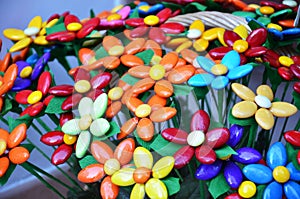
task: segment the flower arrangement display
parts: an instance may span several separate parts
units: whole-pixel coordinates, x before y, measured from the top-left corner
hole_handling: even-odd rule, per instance
[[[69,12],[51,15],[45,22],[40,16],[33,17],[25,30],[6,28],[2,34],[14,43],[0,62],[0,185],[5,187],[17,164],[36,177],[60,198],[151,198],[155,199],[178,198],[223,198],[227,199],[248,198],[280,198],[295,199],[300,198],[300,85],[299,20],[298,2],[292,0],[279,3],[264,0],[257,4],[247,4],[240,0],[228,1],[167,0],[153,4],[137,1],[95,14],[92,9],[89,18],[81,19]],[[67,178],[68,182],[63,182],[30,161],[31,150],[37,150]],[[56,84],[56,71],[48,66],[52,61],[58,61],[58,66],[72,79],[72,83]],[[29,131],[36,136],[40,142],[55,149],[51,157],[26,136]],[[223,14],[239,24],[229,29],[220,18]],[[63,195],[44,176],[68,189],[68,196]],[[73,173],[73,177],[60,168],[61,164],[68,165]],[[67,61],[66,56],[74,56],[78,62],[75,66]],[[44,118],[55,124],[54,129],[48,125]]]

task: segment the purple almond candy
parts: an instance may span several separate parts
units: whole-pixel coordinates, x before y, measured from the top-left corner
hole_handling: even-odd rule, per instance
[[[222,167],[222,161],[218,160],[217,160],[212,164],[200,164],[195,173],[195,177],[199,180],[209,180],[213,178],[218,175]]]
[[[38,60],[39,58],[38,54],[33,54],[27,58],[26,61],[27,63],[31,65],[35,64]]]
[[[50,52],[46,52],[45,54],[44,52],[44,55],[40,57],[40,58],[35,65],[31,76],[31,80],[36,80],[42,72],[43,71],[46,64],[49,60],[51,55]]]
[[[237,189],[241,183],[243,179],[243,175],[241,170],[234,162],[230,161],[228,161],[225,166],[224,172],[224,176],[229,186],[234,189]]]
[[[252,148],[248,147],[244,147],[237,150],[235,151],[239,154],[237,155],[232,155],[232,160],[243,164],[252,164],[258,162],[262,157],[260,153],[256,150]]]
[[[228,141],[227,140],[227,145],[229,145],[231,147],[235,147],[240,141],[243,135],[243,132],[244,128],[242,126],[234,124],[234,125],[231,126],[229,130],[230,132],[230,137]]]
[[[23,90],[27,88],[31,85],[31,81],[32,80],[28,79],[17,78],[14,83],[14,85],[11,90],[12,91],[18,91]]]

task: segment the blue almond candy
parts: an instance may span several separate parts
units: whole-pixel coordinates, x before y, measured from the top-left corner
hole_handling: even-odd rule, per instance
[[[218,160],[217,160],[212,164],[200,164],[195,173],[195,177],[199,180],[209,180],[213,178],[218,175],[222,167],[222,161]]]
[[[278,31],[278,30],[273,28],[269,28],[268,31],[272,36],[274,40],[278,40],[276,41],[280,40],[280,41],[284,39],[282,32]]]
[[[284,191],[286,198],[290,198],[294,199],[298,198],[296,199],[300,198],[300,185],[297,183],[293,181],[289,181],[284,184]]]
[[[252,164],[245,166],[243,169],[243,174],[251,181],[258,184],[265,184],[271,182],[273,178],[271,169],[269,167],[259,164]]]
[[[217,76],[211,83],[211,87],[215,89],[221,89],[225,88],[228,84],[229,83],[229,79],[225,76]]]
[[[270,147],[267,153],[267,156],[266,161],[268,166],[272,169],[276,168],[278,166],[285,166],[287,162],[287,155],[285,147],[281,142],[276,142]]]
[[[45,66],[49,60],[51,55],[50,52],[45,53],[43,56],[42,55],[35,65],[33,71],[32,70],[31,80],[35,80],[38,79],[39,75],[43,72]]]
[[[229,132],[230,130],[230,137],[226,144],[231,147],[235,147],[240,141],[243,135],[244,127],[241,126],[236,124],[234,124],[230,127]]]
[[[279,182],[274,181],[271,183],[266,187],[264,191],[263,198],[276,199],[281,199],[282,197],[283,192],[281,184],[277,183]]]
[[[283,40],[287,40],[291,39],[300,38],[300,28],[292,28],[284,30],[281,32],[283,36]]]
[[[238,52],[234,50],[232,50],[225,54],[226,55],[222,58],[221,63],[221,64],[225,65],[228,69],[229,71],[239,66],[240,64],[240,57]]]
[[[228,72],[227,77],[231,80],[233,80],[238,79],[247,75],[253,70],[253,66],[250,64],[244,64],[246,65],[239,66],[233,69]]]
[[[233,154],[231,158],[232,158],[233,161],[238,162],[244,164],[253,164],[258,162],[262,157],[260,153],[256,150],[252,148],[248,147],[243,147],[237,150],[236,149],[237,155],[235,155]]]
[[[35,54],[30,55],[26,60],[26,61],[29,65],[33,65],[37,62],[39,58],[38,54],[35,53]]]
[[[188,80],[188,84],[192,86],[199,87],[207,86],[211,84],[211,83],[214,79],[214,76],[212,74],[208,74],[209,73],[205,74],[197,74],[193,76]]]
[[[12,91],[18,91],[23,90],[27,88],[31,85],[31,80],[29,79],[17,78],[14,83],[14,85],[11,90]]]
[[[243,180],[243,175],[241,170],[234,162],[230,161],[227,161],[224,170],[224,176],[229,186],[234,189],[237,189]]]
[[[207,58],[203,56],[198,56],[196,59],[201,68],[205,70],[207,72],[211,73],[211,69],[215,64],[215,62],[210,59]]]

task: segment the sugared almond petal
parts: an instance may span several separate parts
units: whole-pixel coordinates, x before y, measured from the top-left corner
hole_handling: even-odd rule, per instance
[[[105,143],[100,141],[93,141],[90,148],[93,156],[99,163],[104,164],[108,159],[113,158],[113,152],[111,148]]]
[[[245,86],[241,84],[237,83],[233,83],[231,86],[233,90],[241,99],[250,101],[254,101],[255,96],[256,96],[254,92],[252,90]]]
[[[260,108],[260,109],[256,111],[255,116],[255,118],[257,122],[262,128],[266,130],[270,130],[274,125],[274,117],[272,113],[268,110],[263,108]]]
[[[297,111],[297,107],[292,104],[285,102],[273,102],[271,108],[269,109],[274,116],[279,117],[288,117],[296,113]]]
[[[232,114],[234,117],[241,118],[248,118],[252,116],[256,113],[257,109],[257,105],[253,102],[249,101],[243,101],[234,105],[232,109]]]
[[[176,115],[177,111],[175,108],[167,107],[163,107],[165,108],[162,108],[158,110],[152,112],[150,116],[150,119],[154,122],[162,122],[166,121],[170,119]]]

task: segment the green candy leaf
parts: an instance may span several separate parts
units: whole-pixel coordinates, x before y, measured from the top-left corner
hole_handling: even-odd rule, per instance
[[[49,35],[53,33],[59,32],[66,31],[66,28],[64,23],[57,23],[53,26],[48,28],[46,28],[46,32],[48,36]]]
[[[270,19],[278,17],[284,17],[281,15],[291,14],[293,12],[292,9],[285,9],[283,10],[282,10],[275,12],[269,16]]]
[[[86,155],[85,157],[80,160],[79,159],[79,164],[82,169],[92,164],[98,163],[98,161],[91,155]]]
[[[300,109],[300,94],[296,93],[298,92],[293,91],[292,96],[293,94],[294,104],[297,108],[299,111]]]
[[[255,117],[252,117],[244,119],[237,118],[232,115],[232,109],[230,109],[229,114],[229,122],[232,124],[237,124],[241,126],[250,126],[248,125],[256,124],[256,122],[254,118]]]
[[[168,195],[170,196],[174,194],[175,194],[180,191],[180,187],[179,178],[171,177],[166,177],[168,178],[164,178],[162,181],[166,186],[168,191]]]
[[[95,56],[96,60],[101,59],[101,58],[109,56],[109,55],[106,50],[105,50],[103,46],[100,47],[100,48],[95,51]]]
[[[3,77],[5,73],[1,71],[0,72],[0,76],[2,76]]]
[[[230,190],[230,186],[227,183],[224,177],[223,173],[220,173],[217,177],[213,178],[209,184],[209,188],[208,189],[214,199],[218,198],[221,195],[225,193]]]
[[[189,3],[184,9],[184,12],[187,13],[189,13],[201,11],[205,11],[207,8],[208,7],[196,2],[191,2],[193,3]]]
[[[5,115],[7,113],[13,108],[11,100],[7,98],[5,98],[3,107],[1,112],[0,115]]]
[[[195,94],[198,101],[201,99],[204,99],[206,95],[209,91],[208,87],[194,87],[193,90]]]
[[[137,6],[131,14],[130,14],[129,18],[139,18],[139,15],[138,8]]]
[[[30,152],[32,152],[32,150],[36,147],[34,145],[30,144],[21,144],[20,146],[24,147],[25,148]]]
[[[93,140],[101,140],[99,141],[109,139],[111,137],[119,133],[120,133],[120,129],[118,125],[115,121],[111,121],[110,123],[110,127],[108,131],[104,136],[100,137],[93,136]]]
[[[217,158],[221,158],[226,157],[233,154],[236,155],[238,154],[229,146],[227,145],[219,149],[216,149],[215,152],[217,156]]]
[[[95,17],[95,13],[94,13],[93,9],[90,9],[90,18],[94,18]]]
[[[155,139],[151,145],[150,146],[154,151],[163,156],[173,156],[175,152],[179,150],[182,146],[182,145],[172,143],[172,142],[167,141],[159,134]]]
[[[62,103],[65,101],[66,97],[54,97],[50,102],[47,107],[45,111],[45,113],[54,114],[66,113],[65,112],[67,111],[63,111],[61,108]]]
[[[150,49],[146,50],[142,52],[136,54],[134,55],[140,58],[144,61],[144,65],[149,65],[154,54],[154,51]]]
[[[33,118],[31,117],[27,114],[19,118],[15,119],[11,117],[8,117],[8,121],[9,129],[10,132],[17,126],[23,123],[25,123],[27,126],[28,127],[31,125]]]
[[[136,78],[128,74],[127,74],[125,75],[120,79],[123,81],[132,86],[140,80],[142,79]]]
[[[255,20],[251,20],[248,22],[248,26],[252,29],[250,30],[254,30],[262,27],[264,27],[260,24]]]
[[[174,91],[174,95],[177,96],[184,96],[189,95],[194,88],[188,85],[184,84],[181,85],[173,84]]]
[[[9,167],[5,174],[0,178],[0,186],[2,186],[6,184],[9,178],[13,172],[15,170],[16,166],[17,165],[13,164],[10,163]]]

